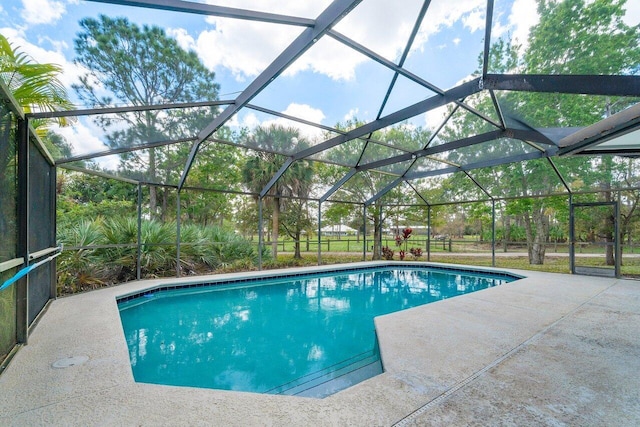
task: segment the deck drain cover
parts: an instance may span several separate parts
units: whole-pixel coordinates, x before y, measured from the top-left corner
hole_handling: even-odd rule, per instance
[[[89,358],[83,355],[81,356],[74,356],[65,358],[58,360],[52,364],[52,368],[67,368],[73,366],[82,364],[86,362]]]

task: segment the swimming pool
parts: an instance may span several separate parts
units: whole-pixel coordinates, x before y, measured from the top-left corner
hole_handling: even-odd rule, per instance
[[[359,269],[339,269],[331,272],[291,275],[248,280],[169,286],[146,291],[119,299],[118,305],[134,377],[139,382],[243,391],[323,397],[382,372],[373,321],[374,317],[502,284],[518,278],[509,274],[397,265]]]

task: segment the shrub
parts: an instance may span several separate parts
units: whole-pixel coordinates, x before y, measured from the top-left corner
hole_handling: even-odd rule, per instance
[[[72,293],[92,288],[136,279],[137,259],[138,223],[135,217],[116,217],[105,220],[99,217],[93,221],[83,220],[75,224],[68,223],[59,227],[58,238],[67,247],[109,245],[109,247],[83,249],[65,250],[59,259],[59,270],[58,289],[59,293]],[[181,240],[180,261],[184,274],[204,273],[221,270],[229,271],[253,270],[257,264],[258,256],[257,249],[252,243],[233,232],[219,227],[188,224],[181,226],[180,235]],[[143,277],[160,277],[176,274],[176,223],[163,223],[152,220],[143,220],[141,226],[141,272]],[[272,259],[270,249],[263,247],[262,259],[268,263]]]
[[[104,285],[105,272],[103,263],[98,249],[81,249],[63,251],[57,262],[58,276],[58,292],[71,293]],[[94,221],[83,220],[76,224],[61,231],[58,236],[65,246],[78,247],[95,246],[103,243],[103,234],[101,230],[102,220],[99,218]]]

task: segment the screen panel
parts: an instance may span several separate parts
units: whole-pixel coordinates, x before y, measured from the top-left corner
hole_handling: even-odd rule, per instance
[[[0,235],[3,241],[0,245],[0,263],[11,260],[17,257],[17,180],[16,129],[15,124],[17,119],[11,113],[5,103],[0,103],[0,169],[3,173],[0,173]],[[11,286],[0,291],[0,362],[8,354],[16,343],[16,286]],[[14,267],[0,273],[0,285],[17,273],[18,268]]]
[[[54,167],[50,164],[48,160],[38,148],[35,141],[31,139],[29,151],[29,172],[28,201],[29,218],[28,231],[29,253],[32,253],[55,246],[55,211],[53,210],[55,194],[52,181],[55,177]],[[45,264],[31,271],[29,275],[28,298],[28,321],[30,325],[51,297],[52,282],[56,271],[49,262]],[[35,259],[31,262],[37,262],[41,259]]]

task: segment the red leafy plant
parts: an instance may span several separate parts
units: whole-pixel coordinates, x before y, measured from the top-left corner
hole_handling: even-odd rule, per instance
[[[385,260],[392,260],[394,255],[394,251],[392,250],[387,246],[386,246],[382,248],[382,255]]]
[[[395,238],[396,244],[397,246],[401,246],[404,242],[406,245],[406,242],[411,236],[413,230],[408,227],[403,230],[401,235],[397,235]]]

